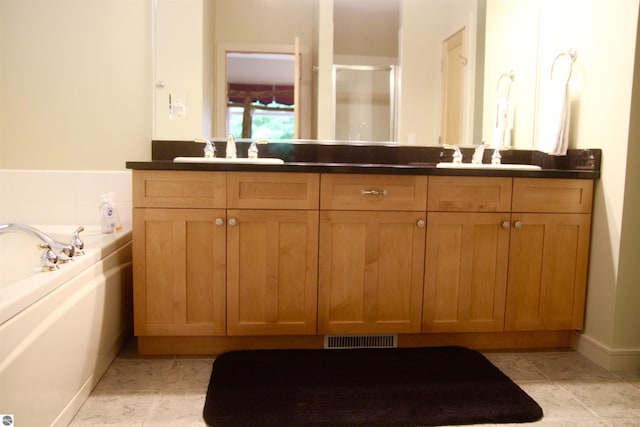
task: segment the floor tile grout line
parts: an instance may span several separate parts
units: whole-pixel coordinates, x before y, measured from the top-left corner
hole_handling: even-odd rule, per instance
[[[603,418],[585,403],[577,396],[569,390],[566,387],[562,385],[562,381],[554,381],[554,384],[562,390],[576,402],[582,407],[592,414],[593,417],[598,419],[604,422],[609,425],[611,425],[603,419]],[[565,380],[565,384],[567,383]]]

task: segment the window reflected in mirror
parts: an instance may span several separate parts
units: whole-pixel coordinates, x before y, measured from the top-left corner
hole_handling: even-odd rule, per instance
[[[227,52],[226,56],[227,66],[227,112],[226,129],[227,133],[237,138],[246,138],[276,140],[281,139],[293,139],[295,134],[295,78],[294,74],[295,60],[295,54],[267,53]]]

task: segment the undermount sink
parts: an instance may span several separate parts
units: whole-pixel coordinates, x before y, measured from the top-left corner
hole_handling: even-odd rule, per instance
[[[436,165],[437,168],[458,169],[469,169],[492,170],[509,170],[532,171],[540,171],[541,167],[536,165],[522,164],[484,164],[462,163],[445,162],[441,162]]]
[[[284,164],[284,160],[277,158],[223,158],[187,157],[176,157],[173,162],[180,163],[207,163],[230,164],[251,164],[274,165],[280,165]]]

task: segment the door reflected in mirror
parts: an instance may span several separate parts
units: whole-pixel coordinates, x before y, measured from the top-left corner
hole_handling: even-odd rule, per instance
[[[259,52],[226,52],[226,104],[226,133],[237,138],[246,138],[276,140],[283,139],[292,139],[296,137],[295,113],[296,107],[295,54]]]

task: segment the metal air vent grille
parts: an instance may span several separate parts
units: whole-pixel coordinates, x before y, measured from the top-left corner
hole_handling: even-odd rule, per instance
[[[389,335],[324,335],[324,349],[341,349],[364,348],[393,348],[397,347],[397,334],[393,334]]]

